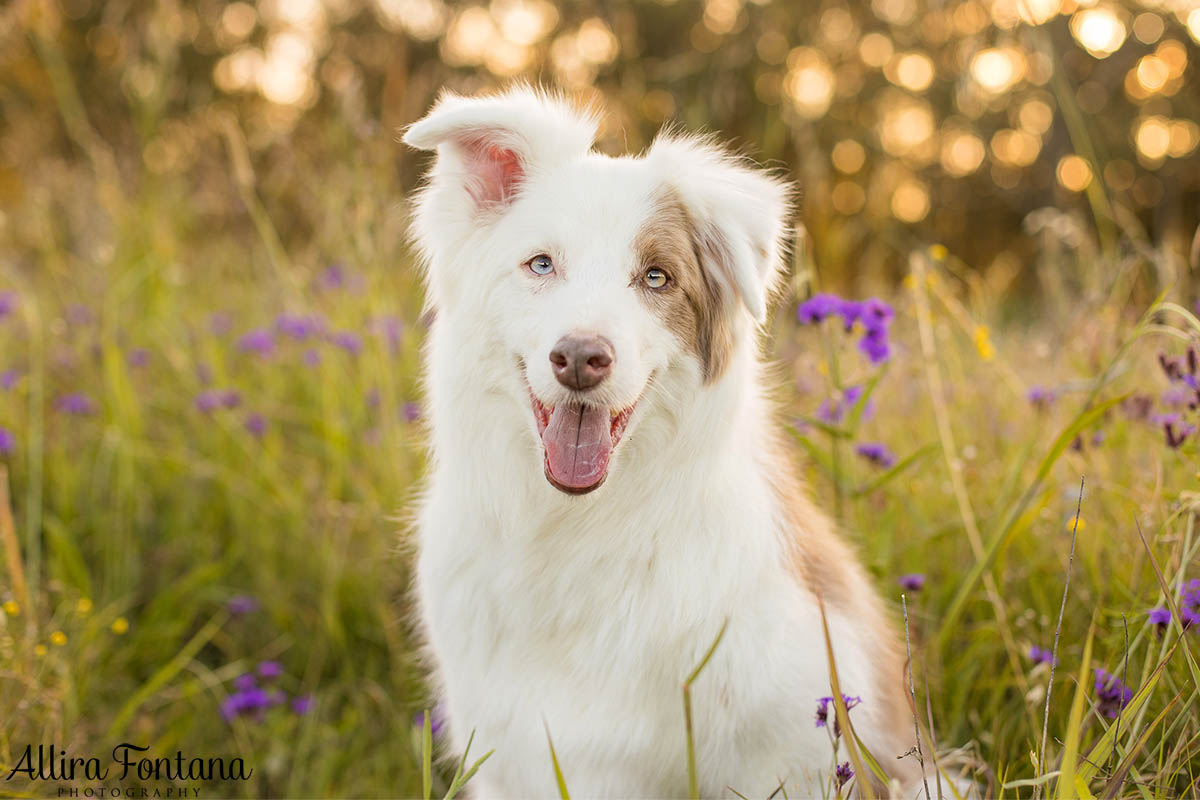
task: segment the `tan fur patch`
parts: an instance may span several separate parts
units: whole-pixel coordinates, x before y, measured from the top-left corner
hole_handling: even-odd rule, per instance
[[[680,201],[671,193],[665,193],[658,201],[656,210],[636,238],[635,245],[639,267],[632,280],[651,309],[663,319],[664,323],[700,360],[705,383],[711,383],[723,374],[733,349],[733,334],[730,303],[721,286],[705,268],[702,238]],[[671,277],[668,285],[661,289],[652,289],[643,282],[644,273],[653,266],[663,270]]]

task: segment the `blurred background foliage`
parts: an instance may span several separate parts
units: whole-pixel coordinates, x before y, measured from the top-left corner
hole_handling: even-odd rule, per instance
[[[257,2],[146,0],[17,1],[0,14],[0,208],[21,205],[40,181],[31,171],[77,157],[94,137],[109,148],[124,184],[183,174],[205,223],[239,224],[220,137],[229,118],[239,121],[285,242],[302,241],[314,227],[313,183],[302,179],[305,167],[354,153],[363,163],[392,177],[397,196],[416,181],[423,160],[396,144],[395,129],[418,118],[442,88],[475,93],[517,78],[563,87],[584,102],[601,101],[608,109],[600,145],[605,151],[639,150],[667,120],[731,137],[745,154],[790,171],[804,188],[803,216],[823,268],[832,276],[865,268],[893,277],[912,241],[941,242],[965,261],[1005,282],[1031,277],[1021,272],[1047,229],[1070,246],[1086,248],[1087,228],[1096,228],[1101,246],[1114,245],[1116,229],[1142,230],[1182,267],[1200,211],[1200,95],[1196,88],[1200,7],[1194,0],[885,0],[803,3],[734,0],[552,3],[542,0],[447,3],[442,0],[264,0]],[[66,71],[77,78],[78,107],[60,115]],[[64,72],[46,68],[48,50]],[[1048,206],[1067,213],[1030,214]]]

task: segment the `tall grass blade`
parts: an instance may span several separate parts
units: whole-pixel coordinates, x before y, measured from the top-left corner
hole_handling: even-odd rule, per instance
[[[543,719],[547,740],[554,769],[559,796],[563,800],[570,800],[570,796],[560,764],[547,723]]]
[[[1070,800],[1079,794],[1076,784],[1077,764],[1082,727],[1082,722],[1085,710],[1088,680],[1095,630],[1095,623],[1093,619],[1085,643],[1077,686],[1070,711],[1061,762],[1060,774],[1056,787],[1056,797],[1060,800]]]
[[[687,750],[687,763],[689,782],[689,797],[697,800],[700,796],[696,768],[692,706],[691,701],[691,687],[714,654],[723,637],[728,625],[728,618],[723,623],[714,640],[702,659],[685,681],[682,689],[685,717],[686,746]]]
[[[847,708],[843,699],[838,678],[832,644],[823,602],[819,601],[822,627],[830,674],[831,691],[838,725],[842,732],[849,759],[859,777],[857,784],[859,794],[862,800],[874,800],[877,796],[874,785],[868,777],[866,766],[866,760],[860,747],[860,742],[852,726]]]

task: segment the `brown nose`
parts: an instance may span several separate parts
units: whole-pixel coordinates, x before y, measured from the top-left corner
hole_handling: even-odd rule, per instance
[[[549,356],[553,371],[558,381],[566,387],[577,390],[589,389],[601,383],[610,373],[614,357],[613,345],[604,337],[592,334],[565,336],[558,341]]]

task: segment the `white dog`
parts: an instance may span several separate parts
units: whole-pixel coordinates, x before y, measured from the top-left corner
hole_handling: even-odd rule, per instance
[[[560,100],[523,87],[490,97],[445,96],[403,135],[407,144],[438,153],[427,184],[415,201],[414,234],[425,263],[429,306],[436,311],[426,354],[432,444],[430,484],[418,514],[417,596],[455,749],[475,730],[473,753],[496,750],[472,782],[480,797],[556,797],[550,734],[569,789],[575,797],[680,797],[689,788],[682,684],[726,624],[725,636],[691,691],[697,773],[703,795],[767,796],[782,782],[791,797],[829,794],[834,763],[847,760],[844,742],[835,757],[829,728],[817,727],[814,714],[831,685],[819,600],[826,610],[842,693],[862,699],[849,716],[862,741],[901,784],[920,783],[916,762],[897,758],[916,744],[900,647],[867,577],[826,516],[808,500],[780,443],[758,353],[758,329],[780,274],[791,187],[698,138],[662,136],[642,156],[613,158],[591,151],[597,122]]]

